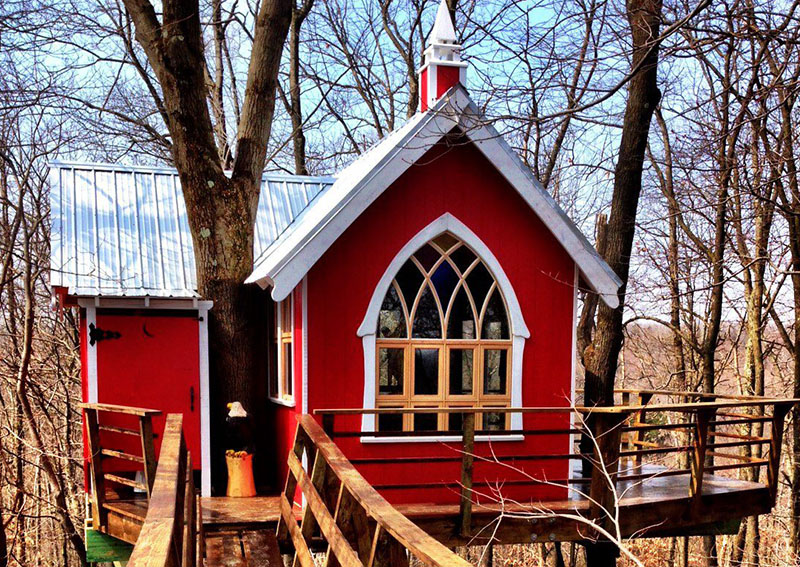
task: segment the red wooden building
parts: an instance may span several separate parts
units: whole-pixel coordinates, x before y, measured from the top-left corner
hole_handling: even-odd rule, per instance
[[[613,307],[617,303],[618,278],[474,104],[465,88],[466,68],[443,2],[421,67],[421,111],[332,178],[265,175],[258,215],[255,265],[248,281],[267,290],[271,303],[263,315],[273,327],[264,362],[263,402],[268,418],[269,453],[257,457],[273,466],[276,479],[285,477],[285,457],[292,444],[297,414],[328,408],[424,408],[569,406],[574,398],[576,305],[579,287],[591,288]],[[203,494],[210,492],[209,408],[228,403],[209,396],[205,318],[213,306],[195,293],[193,253],[177,178],[172,170],[85,164],[53,164],[53,288],[63,303],[81,307],[84,394],[86,401],[130,404],[184,413],[189,445],[203,474]],[[435,480],[457,477],[459,463],[434,458],[455,451],[447,443],[460,438],[462,413],[422,413],[352,415],[341,419],[342,427],[360,432],[338,443],[348,457],[363,460],[362,473],[393,502],[458,502],[458,493]],[[486,413],[479,417],[477,444],[491,443],[496,454],[571,453],[568,436],[524,436],[525,429],[564,429],[569,414]],[[507,498],[564,498],[565,487],[544,485],[514,493],[514,471],[478,463],[475,476],[507,482]],[[533,476],[561,481],[570,475],[568,460],[544,460],[518,466]],[[397,465],[370,468],[369,457],[397,457]],[[407,454],[432,458],[424,468],[401,460]]]

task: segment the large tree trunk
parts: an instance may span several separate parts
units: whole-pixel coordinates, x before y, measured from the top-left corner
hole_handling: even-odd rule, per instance
[[[255,384],[264,381],[257,371],[263,348],[262,337],[253,331],[259,323],[255,306],[256,290],[242,284],[253,268],[254,223],[274,111],[278,69],[292,14],[292,2],[288,0],[266,0],[261,3],[256,19],[244,101],[237,136],[236,154],[231,175],[225,174],[208,109],[203,43],[198,0],[164,0],[163,5],[163,23],[159,22],[150,0],[123,0],[135,24],[137,41],[141,44],[162,88],[168,128],[172,138],[172,155],[182,186],[196,259],[198,292],[215,303],[209,317],[211,372],[212,461],[220,471],[222,456],[219,445],[220,420],[227,402],[237,400],[253,411]],[[217,484],[222,480],[218,474],[214,480]]]
[[[616,167],[611,209],[606,235],[604,259],[623,282],[619,292],[620,305],[613,310],[604,303],[599,304],[596,329],[593,341],[584,353],[585,375],[585,405],[612,405],[615,375],[623,339],[623,313],[639,199],[642,187],[642,173],[652,115],[662,96],[657,85],[658,44],[653,41],[659,36],[662,5],[661,0],[630,0],[627,4],[627,15],[632,37],[633,56],[632,61],[633,76],[630,80],[623,122],[622,134]],[[587,564],[591,567],[600,567],[616,564],[616,549],[603,542],[587,544]]]

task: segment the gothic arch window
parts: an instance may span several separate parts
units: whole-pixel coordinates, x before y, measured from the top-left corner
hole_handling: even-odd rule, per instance
[[[512,338],[507,303],[494,275],[474,250],[450,232],[444,232],[415,251],[396,273],[381,304],[375,334],[376,373],[375,406],[389,408],[509,407],[511,402]],[[412,415],[382,414],[377,421],[378,429],[385,431],[439,431],[461,429],[461,414],[416,413]],[[508,415],[500,413],[486,413],[476,425],[485,430],[508,429]]]

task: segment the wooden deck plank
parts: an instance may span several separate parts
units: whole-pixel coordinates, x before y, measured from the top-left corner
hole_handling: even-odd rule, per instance
[[[241,536],[239,532],[220,532],[212,535],[208,534],[205,541],[206,553],[206,567],[247,567],[242,547]]]
[[[280,553],[279,547],[274,530],[259,530],[255,531],[246,531],[242,533],[242,541],[245,558],[247,563],[247,567],[283,567],[283,562]]]

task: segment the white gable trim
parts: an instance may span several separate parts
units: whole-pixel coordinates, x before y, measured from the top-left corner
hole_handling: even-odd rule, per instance
[[[487,124],[461,85],[455,87],[430,110],[411,119],[409,123],[356,161],[376,162],[368,167],[348,167],[337,179],[327,195],[340,200],[326,204],[317,216],[300,223],[292,233],[274,243],[257,264],[247,281],[273,287],[272,296],[277,302],[285,297],[352,222],[405,171],[446,134],[454,128],[459,127],[525,200],[577,264],[589,284],[612,309],[619,304],[618,290],[621,282],[568,217],[542,187],[527,168],[494,128]],[[323,206],[319,201],[314,207]]]
[[[520,305],[512,285],[499,262],[490,249],[472,230],[450,213],[445,213],[420,231],[406,243],[389,264],[375,288],[364,318],[356,334],[362,337],[362,345],[364,352],[364,391],[363,408],[374,409],[376,401],[376,331],[380,308],[389,286],[397,273],[410,256],[426,243],[442,233],[448,231],[468,245],[483,261],[492,273],[505,299],[510,319],[512,341],[511,364],[511,407],[522,407],[522,389],[523,375],[522,371],[523,353],[526,341],[530,336]],[[363,414],[362,419],[362,432],[368,433],[376,431],[374,414]],[[511,429],[522,429],[522,414],[511,414]]]

